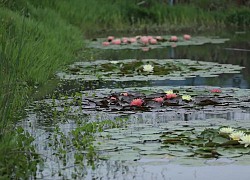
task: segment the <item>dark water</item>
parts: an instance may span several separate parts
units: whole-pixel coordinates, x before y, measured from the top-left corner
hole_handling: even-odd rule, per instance
[[[250,33],[237,33],[233,32],[220,35],[232,39],[224,44],[207,44],[200,46],[175,47],[175,48],[170,47],[158,49],[152,49],[148,52],[144,52],[140,50],[121,50],[117,51],[113,50],[98,51],[97,59],[119,60],[122,59],[164,59],[168,58],[177,59],[189,59],[194,60],[216,62],[224,64],[233,64],[246,67],[239,74],[222,74],[215,78],[211,78],[197,77],[179,81],[169,80],[154,81],[118,82],[108,81],[104,82],[100,81],[82,83],[72,82],[64,82],[60,87],[64,93],[72,93],[79,90],[83,85],[85,90],[108,88],[148,87],[161,86],[204,86],[231,87],[246,89],[250,89]],[[145,180],[158,179],[162,180],[169,179],[169,180],[182,179],[188,180],[199,179],[205,180],[212,179],[229,180],[238,178],[242,180],[249,180],[249,171],[250,165],[238,165],[237,160],[221,159],[206,160],[201,166],[196,164],[183,165],[162,159],[142,159],[137,162],[122,162],[104,161],[98,162],[95,171],[90,168],[83,173],[88,175],[77,176],[77,179],[132,179]],[[58,158],[53,156],[53,149],[48,144],[50,135],[52,136],[54,123],[43,123],[48,121],[34,112],[29,114],[23,125],[35,138],[35,144],[39,153],[47,156],[45,166],[36,176],[41,179],[70,179],[71,175],[75,167],[73,163],[73,154],[71,151],[67,157],[70,163],[67,167],[61,170],[64,177],[58,176],[58,172],[63,164],[60,164]],[[187,116],[189,120],[219,118],[223,118],[227,120],[250,120],[250,116],[249,109],[244,111],[209,113],[205,113],[201,111]],[[187,117],[183,114],[172,115],[169,113],[162,116],[161,124],[168,120],[177,120],[181,121],[186,120]],[[67,133],[77,127],[73,121],[68,120],[66,123],[58,123],[63,132]],[[155,117],[155,113],[143,113],[136,115],[134,113],[131,117],[144,119],[151,124]],[[100,118],[98,112],[93,112],[91,116],[95,120]],[[110,118],[111,116],[107,115],[102,118]]]

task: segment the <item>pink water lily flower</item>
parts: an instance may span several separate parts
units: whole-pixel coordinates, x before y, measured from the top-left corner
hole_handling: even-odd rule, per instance
[[[171,94],[166,94],[165,98],[166,96],[166,99],[173,99],[177,97],[178,96],[174,93],[169,93]]]
[[[110,44],[111,43],[104,41],[106,42],[102,42],[102,45],[105,46],[109,46]]]
[[[149,43],[149,38],[147,36],[143,36],[140,38],[140,42],[145,45]]]
[[[116,45],[120,45],[121,44],[121,40],[119,39],[114,39],[113,41],[112,39],[112,44]]]
[[[129,38],[129,42],[132,43],[134,43],[138,40],[135,38]]]
[[[170,41],[175,42],[179,41],[178,40],[178,37],[176,36],[171,36],[170,39]]]
[[[107,40],[110,41],[114,40],[115,37],[113,36],[109,36],[108,35]]]
[[[139,98],[132,100],[130,104],[130,106],[138,106],[138,107],[142,106],[143,102],[143,100]]]
[[[191,36],[187,34],[186,34],[182,37],[186,40],[190,40],[191,38]]]
[[[126,44],[126,42],[127,44],[129,39],[127,37],[123,37],[122,40],[122,42]]]
[[[111,98],[110,96],[110,100],[117,100],[117,98],[112,96]]]
[[[164,99],[162,98],[164,97],[159,97],[152,99],[156,102],[162,103]]]
[[[222,92],[221,89],[215,88],[210,91],[212,93],[221,93]]]
[[[149,40],[150,44],[157,44],[157,40],[153,38]]]

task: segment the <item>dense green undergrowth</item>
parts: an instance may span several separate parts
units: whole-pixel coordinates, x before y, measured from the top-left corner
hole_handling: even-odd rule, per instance
[[[32,98],[32,94],[36,88],[44,84],[58,70],[76,59],[76,51],[83,48],[83,34],[88,35],[93,35],[103,31],[113,30],[118,31],[133,31],[149,29],[169,31],[174,30],[180,30],[185,28],[202,30],[208,28],[225,27],[226,25],[241,26],[250,26],[250,10],[246,7],[242,8],[234,7],[234,4],[227,3],[215,4],[209,6],[202,4],[198,1],[191,1],[191,4],[183,4],[171,6],[160,1],[149,0],[144,3],[140,3],[141,1],[118,0],[114,1],[108,0],[74,0],[70,1],[66,0],[45,0],[41,1],[35,0],[0,0],[0,18],[1,22],[0,31],[0,81],[1,85],[0,92],[0,153],[5,155],[0,157],[0,176],[11,178],[26,178],[32,174],[23,172],[35,171],[34,165],[37,157],[30,143],[33,141],[26,135],[20,136],[14,123],[23,116],[24,107]],[[91,54],[86,52],[83,58],[89,59]]]

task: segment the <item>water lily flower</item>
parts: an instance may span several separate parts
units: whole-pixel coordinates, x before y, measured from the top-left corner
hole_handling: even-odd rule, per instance
[[[128,96],[128,93],[126,92],[121,93],[122,96]]]
[[[147,65],[143,65],[143,71],[149,72],[153,72],[154,67],[152,65],[148,64]]]
[[[110,41],[114,40],[115,37],[113,36],[109,36],[108,35],[107,40]]]
[[[169,90],[164,92],[167,94],[173,94],[173,90]]]
[[[117,100],[117,98],[112,96],[111,98],[110,96],[110,100]]]
[[[128,39],[129,40],[127,37],[123,37],[122,40],[123,43],[128,43]]]
[[[182,100],[191,101],[192,99],[190,95],[183,95],[182,98]]]
[[[157,40],[153,38],[149,40],[150,44],[157,44]]]
[[[166,97],[168,99],[173,99],[177,97],[178,96],[174,93],[170,93],[172,94],[166,94],[165,98]]]
[[[130,43],[134,43],[138,40],[135,38],[130,38],[129,41]]]
[[[232,133],[235,131],[233,128],[229,127],[222,127],[224,128],[220,128],[219,133],[231,134]]]
[[[232,140],[237,140],[238,142],[241,138],[241,137],[245,136],[245,133],[242,131],[234,131],[236,132],[232,132],[229,136]]]
[[[187,34],[184,34],[183,38],[186,40],[190,40],[191,38],[191,36]]]
[[[160,41],[164,39],[160,36],[156,36],[155,38],[156,40],[160,40]]]
[[[140,38],[140,42],[145,45],[149,43],[149,38],[147,36],[143,36]]]
[[[244,147],[246,147],[250,145],[250,135],[246,135],[242,137],[241,136],[241,141],[238,142],[241,144],[245,144]]]
[[[171,36],[170,39],[170,41],[175,42],[179,41],[178,40],[178,37],[176,36]]]
[[[209,92],[214,93],[221,93],[222,91],[220,89],[216,88],[213,89]]]
[[[156,102],[162,103],[164,99],[162,98],[164,97],[159,97],[152,99]]]
[[[143,100],[139,98],[132,100],[130,104],[130,106],[140,106],[138,107],[142,106],[143,102]]]
[[[110,61],[110,63],[114,64],[118,64],[120,62],[118,61]]]
[[[114,39],[113,41],[112,39],[112,44],[116,45],[120,45],[121,44],[121,40],[119,39]]]
[[[102,45],[105,46],[109,46],[110,44],[111,43],[104,41],[106,42],[102,42]]]

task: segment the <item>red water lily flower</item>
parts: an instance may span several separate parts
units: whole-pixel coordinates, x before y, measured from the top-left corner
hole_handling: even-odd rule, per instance
[[[210,91],[212,93],[221,93],[222,92],[221,89],[215,88]]]
[[[174,93],[170,93],[172,94],[166,94],[165,98],[166,96],[166,99],[172,99],[177,97],[178,96]]]
[[[132,100],[130,104],[130,106],[140,106],[138,107],[142,106],[143,102],[143,100],[139,98]]]
[[[159,97],[152,99],[156,102],[162,103],[164,99],[162,98],[164,97]]]

